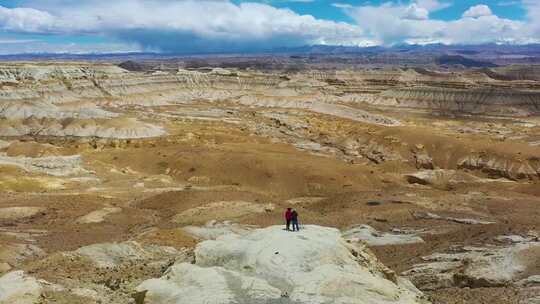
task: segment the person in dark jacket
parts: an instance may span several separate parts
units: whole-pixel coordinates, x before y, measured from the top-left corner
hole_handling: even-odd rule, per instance
[[[286,230],[288,231],[290,230],[290,226],[292,218],[292,209],[288,207],[285,213],[286,226]]]
[[[299,229],[298,214],[296,210],[293,210],[291,214],[292,230],[295,231],[299,231]]]

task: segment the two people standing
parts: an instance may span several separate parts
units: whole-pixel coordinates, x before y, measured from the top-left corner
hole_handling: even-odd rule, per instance
[[[298,214],[296,210],[291,208],[287,208],[286,213],[285,211],[286,229],[288,231],[290,231],[290,227],[292,223],[292,231],[299,231],[298,216]]]

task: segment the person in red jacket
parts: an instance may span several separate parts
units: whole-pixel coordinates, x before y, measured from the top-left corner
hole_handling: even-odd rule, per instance
[[[292,209],[288,207],[285,213],[286,226],[286,230],[288,231],[290,230],[290,226],[292,218]]]

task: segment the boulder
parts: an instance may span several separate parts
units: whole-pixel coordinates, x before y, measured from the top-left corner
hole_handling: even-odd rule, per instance
[[[435,170],[424,170],[409,174],[404,175],[410,184],[431,185],[447,185],[456,183],[460,182],[459,177],[456,171],[452,170],[437,169]]]
[[[433,159],[432,158],[426,151],[422,150],[421,151],[417,151],[414,155],[417,170],[418,169],[426,169],[430,170],[434,169]]]

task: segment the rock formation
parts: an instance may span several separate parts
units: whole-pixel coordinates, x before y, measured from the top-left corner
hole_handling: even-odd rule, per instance
[[[13,166],[18,167],[28,172],[46,174],[56,176],[64,176],[88,174],[89,172],[82,167],[82,160],[79,155],[69,156],[58,156],[37,158],[23,157],[15,157],[1,156],[0,154],[0,166]]]
[[[16,271],[3,275],[5,276],[0,277],[0,304],[32,304],[38,302],[42,289],[41,285],[35,278],[28,276],[22,271]]]
[[[179,263],[172,266],[162,278],[149,280],[139,285],[138,290],[146,291],[146,300],[151,303],[205,303],[209,302],[224,303],[381,303],[428,303],[421,298],[419,292],[402,278],[397,277],[380,263],[376,259],[367,249],[345,242],[341,237],[338,230],[314,226],[306,226],[298,233],[284,231],[282,227],[275,226],[256,230],[244,235],[228,234],[218,238],[200,243],[195,250],[195,264]]]
[[[149,61],[122,63],[126,70],[110,64],[75,62],[0,63],[0,295],[0,303],[110,304],[131,303],[340,304],[425,303],[474,303],[509,304],[535,303],[540,293],[538,258],[538,217],[540,170],[539,69],[534,67],[503,67],[478,69],[438,68],[433,66],[385,67],[346,65],[350,58],[344,58],[342,70],[317,62],[317,55],[307,58],[254,58],[254,64],[272,69],[233,68],[238,58]],[[303,230],[297,233],[282,231],[283,211],[290,206],[298,209]],[[288,63],[311,62],[300,69],[288,69]],[[407,279],[417,284],[425,298]]]
[[[452,253],[438,253],[423,258],[424,263],[418,264],[403,274],[411,279],[416,285],[424,290],[446,288],[455,286],[476,288],[481,287],[489,287],[510,285],[519,282],[523,279],[527,279],[527,269],[534,266],[534,258],[529,257],[529,253],[540,251],[540,243],[536,242],[516,243],[508,247],[463,247]]]
[[[497,155],[473,154],[461,159],[458,163],[459,168],[463,168],[475,170],[479,170],[493,177],[503,177],[511,179],[536,179],[540,178],[540,162],[536,161],[515,161],[506,159],[503,157],[498,157]]]
[[[354,227],[343,232],[343,238],[348,241],[355,242],[362,241],[366,243],[370,246],[399,245],[404,244],[415,244],[424,242],[422,238],[414,234],[381,233],[368,225],[359,225],[361,226]]]

